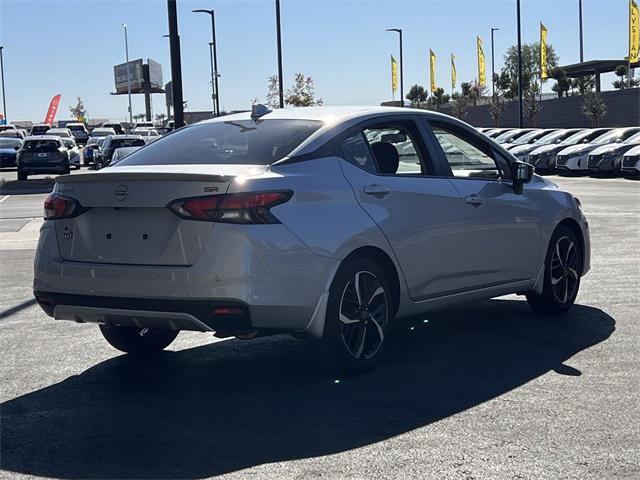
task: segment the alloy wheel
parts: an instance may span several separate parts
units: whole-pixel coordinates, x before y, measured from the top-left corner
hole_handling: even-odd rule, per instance
[[[564,304],[571,300],[575,294],[578,286],[579,278],[578,270],[579,266],[579,261],[578,250],[572,240],[566,236],[562,236],[557,240],[551,261],[551,283],[554,297],[559,302]]]
[[[374,274],[368,271],[358,271],[347,283],[342,294],[339,311],[339,319],[341,323],[341,335],[345,346],[349,353],[357,359],[369,359],[377,353],[384,341],[385,331],[388,321],[388,299],[382,283]]]

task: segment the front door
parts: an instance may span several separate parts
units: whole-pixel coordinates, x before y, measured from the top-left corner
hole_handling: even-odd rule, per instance
[[[479,136],[447,123],[429,122],[442,155],[451,169],[450,181],[462,199],[467,232],[465,246],[464,288],[475,289],[536,278],[539,267],[541,236],[538,210],[527,194],[527,185],[521,195],[513,191],[509,164],[486,142]]]

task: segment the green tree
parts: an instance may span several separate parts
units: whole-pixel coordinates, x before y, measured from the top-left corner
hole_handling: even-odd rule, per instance
[[[310,76],[306,76],[301,73],[296,73],[293,86],[286,92],[285,99],[285,104],[299,107],[321,105],[323,104],[322,99],[315,99],[315,93],[314,82]]]
[[[427,101],[427,94],[423,86],[416,84],[411,86],[409,92],[405,95],[406,99],[410,100],[412,107],[416,104],[419,108],[420,103]]]
[[[430,103],[432,107],[436,110],[440,110],[441,106],[449,102],[450,96],[446,93],[442,87],[438,87],[435,91],[430,98]]]
[[[87,123],[86,113],[84,104],[80,97],[77,97],[77,101],[75,106],[71,106],[69,109],[70,112],[77,121],[80,122]]]
[[[573,79],[572,84],[572,89],[577,89],[579,95],[584,95],[588,93],[592,92],[595,86],[595,75],[588,75]]]
[[[540,46],[539,42],[530,43],[522,45],[522,75],[523,93],[529,89],[534,77],[538,75],[540,58]],[[518,53],[517,46],[515,45],[509,48],[504,56],[504,66],[501,72],[501,77],[504,73],[504,80],[508,81],[509,87],[504,89],[506,98],[516,98],[518,95]],[[552,70],[558,66],[558,57],[553,46],[549,43],[547,46],[547,66],[548,70]]]
[[[600,94],[589,91],[584,94],[583,103],[583,113],[591,120],[592,126],[594,128],[599,126],[600,119],[606,115],[607,111],[606,105]]]
[[[456,118],[463,120],[467,116],[470,103],[469,97],[462,94],[458,96],[453,105],[453,113]]]
[[[628,78],[629,71],[627,65],[620,65],[615,69],[615,73],[620,79],[613,82],[613,87],[617,89],[633,88],[634,87],[640,86],[640,78]]]
[[[555,68],[549,71],[550,77],[555,79],[556,83],[552,87],[552,91],[558,94],[558,99],[568,95],[568,93],[572,86],[572,82],[570,78],[567,77],[565,70],[559,68]]]
[[[167,115],[163,113],[160,113],[155,115],[155,119],[160,125],[164,125],[166,118],[167,120]]]
[[[535,127],[537,122],[537,116],[542,108],[542,104],[538,101],[538,97],[540,93],[539,87],[537,83],[532,83],[527,91],[526,90],[523,96],[523,113],[529,117],[530,125],[531,127]]]
[[[279,86],[278,75],[273,75],[268,77],[268,88],[265,105],[273,109],[278,108],[280,104],[279,101]]]

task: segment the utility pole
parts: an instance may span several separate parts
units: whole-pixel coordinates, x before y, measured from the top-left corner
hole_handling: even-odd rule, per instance
[[[3,111],[5,122],[7,125],[9,122],[7,117],[6,108],[6,102],[5,87],[4,76],[3,53],[3,46],[0,46],[0,69],[2,88],[3,110]]]
[[[284,108],[283,76],[282,57],[281,30],[280,4],[280,0],[275,0],[276,16],[277,49],[278,65],[279,96],[279,100],[280,108]]]
[[[495,103],[495,72],[494,51],[494,32],[499,30],[499,28],[493,28],[492,26],[491,31],[491,51],[492,73],[492,97]]]
[[[174,128],[179,128],[184,126],[184,110],[182,84],[181,69],[180,44],[180,40],[178,32],[176,0],[168,0],[168,17],[171,63],[173,100],[174,114]]]
[[[133,128],[132,110],[131,89],[130,74],[130,70],[128,50],[128,43],[127,26],[126,24],[122,24],[124,30],[125,44],[126,71],[127,77],[127,86],[128,100],[129,122],[129,129]]]
[[[401,106],[405,107],[404,106],[404,99],[403,76],[403,36],[402,29],[392,28],[385,31],[393,31],[399,33],[399,46],[400,68],[400,96]]]
[[[218,77],[219,77],[217,65],[217,47],[215,27],[215,10],[199,9],[191,11],[194,13],[205,13],[210,15],[211,19],[212,40],[209,44],[210,46],[210,50],[212,93],[212,99],[214,116],[219,116],[220,112],[219,107],[219,94]]]
[[[516,7],[517,5],[517,37],[518,59],[518,99],[519,103],[518,112],[519,127],[522,128],[523,126],[523,96],[522,67],[522,56],[521,33],[521,15],[520,0],[517,0]]]
[[[584,62],[583,41],[583,15],[582,0],[579,0],[579,27],[580,55],[580,63]]]

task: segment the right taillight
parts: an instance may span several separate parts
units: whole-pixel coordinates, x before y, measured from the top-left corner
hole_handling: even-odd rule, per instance
[[[82,207],[75,199],[69,198],[52,192],[46,199],[44,205],[44,220],[54,220],[74,217],[84,212],[87,208]]]
[[[177,200],[171,203],[168,207],[175,213],[182,218],[190,220],[242,224],[271,224],[280,223],[278,219],[270,212],[270,208],[287,202],[294,192],[288,191],[274,191],[272,192],[253,192],[196,197]]]

